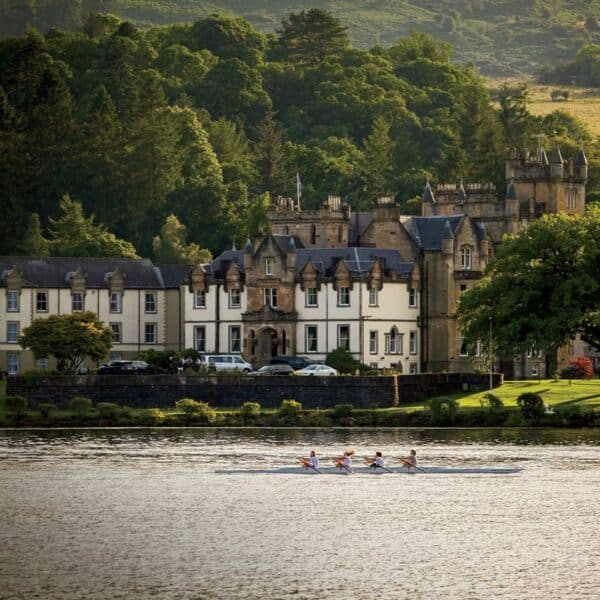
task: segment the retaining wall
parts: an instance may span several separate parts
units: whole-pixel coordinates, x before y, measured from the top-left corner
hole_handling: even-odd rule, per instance
[[[112,402],[138,408],[169,407],[182,397],[206,401],[217,407],[239,407],[245,401],[257,401],[265,408],[277,408],[283,399],[296,399],[306,408],[331,408],[338,404],[348,403],[360,408],[390,407],[399,404],[423,400],[436,396],[468,391],[479,391],[489,386],[489,376],[464,373],[402,375],[395,377],[298,377],[287,376],[261,377],[246,376],[200,377],[180,375],[87,375],[68,377],[53,376],[30,378],[23,376],[8,377],[6,394],[27,396],[30,407],[48,401],[61,408],[66,408],[74,396],[85,396],[96,402]],[[502,384],[502,374],[494,374],[494,386]]]

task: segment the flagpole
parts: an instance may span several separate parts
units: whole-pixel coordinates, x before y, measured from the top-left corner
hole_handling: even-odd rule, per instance
[[[302,193],[302,187],[298,171],[296,174],[296,181],[297,201],[297,209],[299,213],[301,208],[300,204],[300,200]]]

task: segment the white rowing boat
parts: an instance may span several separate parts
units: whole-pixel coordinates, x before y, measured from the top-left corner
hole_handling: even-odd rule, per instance
[[[520,473],[523,469],[515,467],[430,467],[409,470],[405,467],[392,467],[384,469],[359,466],[353,468],[351,473],[347,470],[334,467],[320,467],[318,472],[312,469],[305,469],[301,467],[286,467],[267,469],[242,469],[230,470],[224,469],[216,470],[215,474],[228,475],[257,475],[261,474],[278,475],[382,475],[404,474],[413,475],[437,475],[441,474],[446,475],[511,475]]]

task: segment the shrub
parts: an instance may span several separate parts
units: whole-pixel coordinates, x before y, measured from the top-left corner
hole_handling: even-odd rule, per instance
[[[105,402],[97,403],[96,408],[98,412],[100,417],[104,419],[116,419],[122,411],[120,406],[114,403]]]
[[[246,402],[241,405],[240,411],[240,417],[243,424],[250,423],[254,422],[256,418],[260,416],[261,409],[261,405],[256,402]]]
[[[430,399],[429,404],[430,418],[433,425],[449,424],[453,423],[456,419],[458,411],[458,403],[455,399],[444,397],[437,397]]]
[[[565,368],[561,373],[562,378],[576,378],[574,379],[592,378],[594,373],[592,361],[588,358],[583,356],[580,356],[571,361],[569,367]]]
[[[137,412],[134,417],[135,422],[140,425],[150,426],[160,424],[164,417],[163,413],[160,409],[156,408],[152,408],[148,409],[144,409]]]
[[[356,371],[360,369],[360,362],[354,358],[348,350],[342,348],[338,348],[328,354],[325,360],[325,364],[337,370],[340,374],[344,373],[353,375]]]
[[[10,395],[5,397],[5,405],[6,411],[16,416],[20,416],[24,415],[27,409],[27,400],[25,397],[18,395]]]
[[[47,375],[46,371],[38,370],[29,370],[24,374],[25,382],[28,387],[33,387],[38,386]]]
[[[503,409],[504,405],[501,399],[496,395],[491,392],[487,392],[483,397],[481,401],[482,406],[486,407],[490,409],[490,411],[497,411]]]
[[[352,417],[353,410],[353,406],[350,404],[336,404],[334,408],[333,413],[334,420],[339,421],[347,419]]]
[[[78,415],[83,415],[87,414],[90,410],[92,406],[92,400],[88,398],[78,396],[71,399],[69,406],[70,410]]]
[[[217,411],[207,403],[187,398],[176,401],[176,407],[179,412],[183,413],[184,417],[187,421],[193,421],[206,424],[213,424],[217,419]]]
[[[536,420],[542,417],[544,414],[545,409],[543,401],[541,397],[538,393],[530,392],[525,392],[518,396],[516,403],[520,409],[521,413],[526,420]]]
[[[57,408],[53,403],[40,403],[37,407],[39,411],[42,418],[46,420],[51,419],[56,412]]]
[[[293,424],[297,422],[300,418],[302,414],[302,404],[292,399],[283,400],[277,413],[277,417],[283,421],[288,424]]]

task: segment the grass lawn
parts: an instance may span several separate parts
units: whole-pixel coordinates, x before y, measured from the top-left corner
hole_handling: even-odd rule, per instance
[[[532,392],[539,393],[542,397],[543,401],[551,406],[558,406],[579,405],[596,409],[600,408],[600,379],[582,380],[564,380],[554,381],[549,379],[539,382],[531,380],[525,381],[509,381],[494,389],[494,393],[500,398],[507,407],[516,406],[516,400],[519,395],[525,392]],[[481,400],[488,390],[476,393],[458,394],[447,396],[458,400],[460,408],[479,408]],[[404,410],[418,410],[424,408],[425,403],[414,403],[400,408]]]

